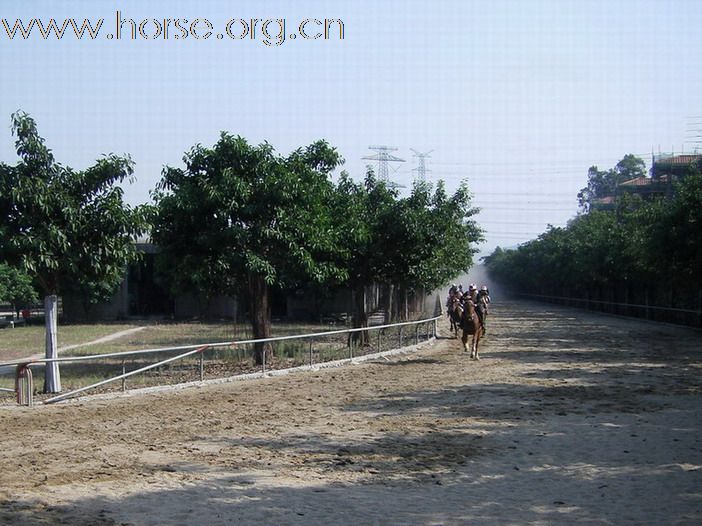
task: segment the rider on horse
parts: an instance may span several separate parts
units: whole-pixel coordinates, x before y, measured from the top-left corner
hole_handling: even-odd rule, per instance
[[[449,289],[449,290],[446,302],[447,316],[450,316],[450,312],[452,307],[453,301],[458,291],[458,288],[456,284],[452,284],[452,285]]]
[[[490,298],[489,293],[487,286],[483,285],[480,291],[477,292],[476,299],[476,307],[477,313],[480,318],[483,328],[483,335],[486,331],[486,319],[488,312],[488,304],[491,302]]]

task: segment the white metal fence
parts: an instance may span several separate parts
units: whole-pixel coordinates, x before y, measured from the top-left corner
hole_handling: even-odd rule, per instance
[[[96,379],[62,394],[41,400],[47,404],[74,397],[91,390],[116,390],[105,386],[121,381],[117,390],[127,391],[127,379],[140,375],[154,374],[142,386],[205,380],[205,378],[225,377],[257,372],[264,374],[272,370],[314,365],[335,360],[349,360],[359,356],[374,354],[431,339],[436,336],[436,323],[440,316],[420,320],[362,328],[337,330],[288,336],[188,345],[92,355],[59,357],[54,359],[26,359],[0,363],[0,369],[14,367],[17,372],[54,362],[62,364],[62,374],[72,373],[78,378]],[[265,344],[261,364],[256,366],[254,359],[254,344]],[[14,391],[20,404],[31,405],[32,401],[20,396],[20,383],[16,379]],[[366,338],[353,337],[367,332]]]

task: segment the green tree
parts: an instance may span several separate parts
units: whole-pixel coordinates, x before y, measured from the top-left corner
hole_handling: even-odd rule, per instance
[[[335,193],[335,216],[338,220],[338,228],[345,233],[344,242],[349,279],[346,284],[354,291],[354,327],[367,327],[365,289],[374,284],[383,284],[399,293],[388,295],[400,298],[402,305],[394,307],[401,317],[406,316],[408,294],[434,289],[472,265],[475,249],[473,245],[481,240],[481,231],[471,217],[478,211],[470,206],[471,197],[466,185],[462,184],[453,196],[447,196],[443,182],[438,183],[435,190],[428,183],[415,183],[409,197],[400,198],[396,189],[379,179],[369,170],[363,183],[356,183],[346,174],[342,174]]]
[[[369,286],[385,281],[384,269],[386,244],[383,235],[383,225],[387,222],[386,218],[392,216],[397,198],[397,191],[382,180],[377,178],[369,168],[363,183],[357,183],[345,172],[341,174],[332,198],[332,206],[336,229],[344,234],[340,239],[339,254],[342,258],[340,264],[346,269],[347,279],[342,283],[352,289],[353,299],[353,311],[352,322],[354,328],[368,327],[368,317],[366,291]],[[354,333],[354,339],[362,343],[367,343],[367,333]]]
[[[122,280],[127,264],[138,257],[132,239],[146,229],[146,209],[142,207],[132,208],[122,202],[122,188],[117,185],[132,175],[134,163],[127,157],[108,155],[98,160],[95,165],[83,171],[77,171],[56,162],[52,153],[38,134],[35,121],[22,111],[12,115],[12,130],[16,138],[16,151],[21,160],[14,166],[0,164],[0,258],[22,267],[38,284],[45,298],[46,330],[46,357],[50,359],[57,357],[56,325],[57,321],[57,295],[77,287],[95,293],[93,299],[102,298],[116,288]],[[58,363],[46,367],[44,392],[61,392]]]
[[[593,200],[609,196],[616,196],[618,187],[620,183],[639,177],[646,176],[645,162],[641,159],[632,154],[626,154],[612,169],[605,171],[601,171],[595,166],[591,166],[588,171],[588,184],[578,194],[579,203],[582,209],[586,212],[590,210]]]
[[[648,250],[650,264],[654,265],[663,276],[669,277],[667,281],[684,288],[694,287],[702,289],[702,277],[699,272],[702,267],[702,173],[698,171],[689,175],[675,184],[674,198],[669,201],[660,201],[648,210],[651,216],[661,218],[652,225]]]
[[[185,169],[167,167],[154,195],[157,205],[153,237],[167,260],[180,288],[211,294],[241,294],[248,298],[253,334],[256,339],[271,337],[271,312],[270,287],[287,288],[307,280],[319,283],[346,278],[344,269],[337,265],[341,234],[334,227],[330,204],[333,187],[328,174],[342,162],[337,152],[324,141],[318,141],[285,157],[276,154],[269,143],[252,146],[243,138],[223,132],[219,140],[211,149],[197,144],[184,157]],[[265,346],[256,345],[256,362],[261,363]]]
[[[13,310],[18,316],[20,308],[36,303],[39,298],[30,276],[21,270],[0,262],[0,301],[9,303],[13,306]]]
[[[394,211],[381,231],[387,239],[385,252],[387,265],[386,274],[389,281],[399,287],[403,304],[400,310],[403,319],[407,314],[407,294],[435,289],[462,272],[467,272],[472,265],[474,255],[477,250],[474,245],[482,240],[482,232],[472,217],[479,211],[471,206],[471,195],[466,184],[462,183],[451,198],[446,195],[444,184],[440,180],[434,193],[431,185],[425,182],[415,182],[410,196],[398,201]]]
[[[627,154],[613,167],[618,179],[625,181],[640,177],[644,177],[647,175],[646,171],[645,162],[640,158],[632,154]]]
[[[665,300],[672,301],[674,289],[694,304],[697,300],[695,288],[702,287],[699,270],[702,265],[702,179],[699,166],[689,165],[679,172],[670,197],[645,198],[640,195],[623,194],[617,201],[616,208],[610,211],[593,210],[571,220],[565,228],[557,229],[551,228],[536,239],[509,251],[497,250],[485,260],[492,274],[503,283],[525,292],[557,293],[563,289],[582,295],[601,288],[611,297],[621,290],[627,297],[631,292],[641,298],[641,291],[645,291],[647,302],[649,292],[655,296],[663,291],[670,294]],[[623,179],[643,176],[643,162],[629,154],[613,170]]]

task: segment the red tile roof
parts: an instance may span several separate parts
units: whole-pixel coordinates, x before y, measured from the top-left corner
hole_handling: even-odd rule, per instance
[[[653,182],[650,178],[643,176],[640,177],[636,178],[620,183],[619,187],[620,186],[644,186],[649,185]]]
[[[655,164],[667,164],[684,165],[691,164],[698,161],[702,158],[702,154],[681,154],[683,155],[678,155],[666,157],[660,157],[655,160]]]

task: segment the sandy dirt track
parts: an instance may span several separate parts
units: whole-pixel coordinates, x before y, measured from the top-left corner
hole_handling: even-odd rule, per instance
[[[0,408],[0,524],[142,525],[301,524],[427,525],[510,524],[702,524],[702,334],[689,329],[609,317],[554,306],[509,302],[495,304],[480,362],[471,361],[442,325],[443,337],[417,351],[371,362],[285,376],[104,400],[90,400],[32,408]]]

